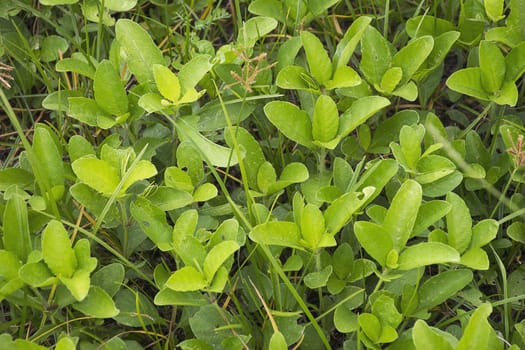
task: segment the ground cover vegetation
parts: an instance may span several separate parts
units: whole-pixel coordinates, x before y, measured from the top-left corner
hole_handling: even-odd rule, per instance
[[[350,0],[1,0],[0,5],[0,349],[293,349],[488,350],[525,348],[525,268],[521,261],[525,242],[525,153],[524,144],[525,0],[402,1]]]

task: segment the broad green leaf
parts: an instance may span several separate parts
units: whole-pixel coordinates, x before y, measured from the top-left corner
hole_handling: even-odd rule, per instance
[[[37,262],[30,262],[23,265],[18,272],[18,275],[23,282],[29,286],[38,288],[52,285],[57,283],[58,281],[57,277],[53,275],[47,266],[42,260]]]
[[[119,19],[115,25],[116,38],[127,56],[126,58],[129,68],[140,83],[151,82],[154,80],[153,73],[153,65],[158,64],[165,64],[164,59],[160,50],[155,44],[148,33],[137,23],[127,19]]]
[[[273,222],[269,222],[255,226],[249,234],[250,239],[256,243],[294,248],[302,250],[304,248],[299,244],[300,236],[300,231],[298,226],[294,222],[275,221]]]
[[[274,101],[265,105],[264,110],[267,117],[274,126],[282,133],[291,140],[312,149],[312,127],[310,119],[307,113],[291,103],[282,101]]]
[[[293,65],[298,54],[302,46],[301,38],[298,36],[294,36],[283,42],[281,44],[278,49],[277,58],[276,72],[280,72],[281,70],[285,68]],[[261,2],[269,3],[269,1],[263,0]]]
[[[358,316],[358,322],[365,335],[374,343],[378,342],[381,335],[382,326],[378,318],[374,315],[370,313],[363,313]]]
[[[491,21],[496,22],[504,18],[505,17],[503,13],[504,5],[504,0],[484,0],[483,3],[484,3],[485,11],[487,15],[490,19]]]
[[[268,17],[257,16],[259,17],[255,17],[248,19],[240,29],[237,37],[239,42],[245,49],[252,48],[258,40],[275,29],[278,23],[275,19]]]
[[[40,0],[40,3],[43,5],[50,6],[61,5],[70,4],[74,4],[78,2],[80,0]]]
[[[70,187],[70,193],[74,199],[85,207],[89,211],[97,217],[102,213],[106,204],[108,199],[87,185],[83,183],[77,183]],[[109,210],[104,219],[105,223],[109,224],[120,218],[119,211],[116,206],[112,206]]]
[[[85,156],[95,156],[95,152],[90,142],[83,137],[79,135],[73,135],[69,140],[67,148],[69,156],[71,161],[74,161]]]
[[[293,162],[286,165],[277,181],[269,186],[268,191],[269,193],[273,193],[282,189],[294,183],[300,183],[306,181],[309,177],[308,169],[306,167],[303,163]]]
[[[172,290],[181,292],[201,290],[207,286],[207,282],[205,278],[198,270],[191,266],[185,266],[176,271],[171,275],[165,285]]]
[[[336,103],[335,103],[331,97],[322,94],[317,100],[315,105],[312,124],[312,135],[314,140],[324,142],[330,141],[336,137],[339,126],[339,115]]]
[[[278,74],[276,80],[276,85],[283,89],[310,90],[316,90],[319,88],[310,83],[311,78],[309,76],[305,68],[299,66],[293,65],[284,67]]]
[[[355,332],[359,328],[358,319],[358,315],[347,308],[343,304],[342,306],[337,307],[334,313],[334,325],[338,332],[344,333],[348,333]]]
[[[175,166],[167,167],[164,174],[164,180],[167,186],[180,190],[188,192],[193,193],[194,188],[191,177],[186,172]]]
[[[257,178],[257,185],[258,189],[264,193],[268,193],[271,185],[275,185],[277,176],[273,165],[269,162],[265,161],[258,169]]]
[[[77,267],[78,270],[83,270],[89,273],[95,270],[98,263],[97,259],[95,257],[91,257],[91,245],[90,241],[84,238],[78,240],[75,244],[73,248],[74,249],[78,264]]]
[[[237,251],[240,247],[237,242],[233,241],[223,241],[212,248],[208,253],[204,261],[203,268],[204,275],[207,281],[212,281],[213,278],[218,269],[223,265],[225,261]]]
[[[121,187],[120,194],[124,194],[127,189],[133,184],[138,181],[146,179],[151,177],[157,174],[157,171],[154,165],[150,161],[144,160],[139,160],[134,167],[129,169],[126,174],[126,179]]]
[[[338,135],[342,137],[346,136],[360,125],[364,123],[376,113],[390,104],[389,100],[380,96],[367,96],[359,99],[352,104],[350,108],[345,111],[341,117],[339,127]]]
[[[97,67],[94,79],[93,87],[95,100],[100,108],[109,114],[118,116],[122,116],[128,112],[128,100],[125,89],[118,72],[110,61],[104,60]]]
[[[436,242],[430,242],[426,243],[421,243],[408,247],[400,253],[398,262],[400,270],[409,270],[415,268],[434,264],[455,263],[460,262],[460,257],[457,251],[453,248],[445,244]]]
[[[56,345],[55,350],[75,350],[76,348],[76,342],[73,338],[66,336],[61,338],[60,339]]]
[[[250,188],[255,189],[257,185],[257,175],[259,167],[266,161],[264,154],[259,143],[249,131],[240,127],[235,127],[231,133],[226,129],[225,138],[229,146],[233,148],[233,142],[232,138],[234,137],[239,145],[245,149],[245,155],[243,159],[243,163],[245,168],[247,181],[250,186]]]
[[[147,296],[141,292],[124,288],[115,295],[115,302],[116,306],[120,311],[118,315],[114,317],[115,321],[124,326],[133,327],[150,326],[160,321],[160,318],[156,307],[152,304]]]
[[[85,157],[78,159],[72,163],[72,168],[78,179],[97,191],[105,195],[111,195],[118,185],[120,181],[118,170],[116,169],[107,162],[99,159],[88,157]]]
[[[119,311],[116,307],[114,302],[110,296],[102,289],[96,286],[92,286],[89,291],[88,296],[81,302],[73,304],[73,308],[79,311],[88,316],[99,318],[109,318],[114,317],[118,315]]]
[[[376,188],[370,187],[364,187],[362,193],[354,192],[350,192],[346,193],[331,203],[324,213],[324,219],[326,223],[326,231],[331,234],[334,235],[342,229],[352,217],[369,199],[373,194]]]
[[[453,347],[444,336],[437,332],[431,327],[428,326],[423,320],[419,319],[415,324],[412,331],[412,338],[417,350],[453,350]]]
[[[418,310],[428,310],[444,302],[455,295],[472,281],[473,275],[472,271],[467,269],[458,269],[456,270],[450,270],[442,272],[430,278],[423,283],[419,289],[418,293],[419,297],[419,301]]]
[[[401,128],[405,125],[413,125],[417,123],[419,119],[419,116],[417,112],[413,110],[405,110],[399,112],[379,123],[374,132],[372,142],[367,151],[375,153],[389,153],[389,144],[398,140]]]
[[[477,223],[472,229],[472,236],[470,244],[470,248],[478,248],[482,247],[486,245],[496,238],[497,233],[499,226],[498,221],[491,219],[486,219]]]
[[[162,288],[155,296],[154,301],[155,305],[161,306],[168,305],[200,306],[208,305],[208,301],[202,293],[198,292],[177,292],[168,288]]]
[[[180,83],[181,91],[184,93],[190,89],[195,87],[208,72],[212,69],[213,65],[210,61],[211,57],[208,55],[199,54],[194,56],[191,60],[184,64],[180,70],[178,74],[178,78]]]
[[[416,84],[412,81],[411,81],[406,84],[399,87],[392,92],[393,95],[398,96],[408,101],[415,101],[418,95],[418,89]]]
[[[353,250],[349,243],[346,242],[339,244],[333,254],[333,261],[332,265],[334,269],[334,273],[341,279],[346,279],[350,274],[352,270],[354,263]]]
[[[379,85],[382,90],[389,94],[392,93],[401,81],[403,77],[403,70],[399,67],[392,67],[387,70],[383,76]]]
[[[105,0],[104,5],[107,8],[113,11],[122,12],[128,11],[132,9],[136,6],[137,2],[137,0]]]
[[[455,171],[450,174],[435,181],[429,184],[422,184],[424,196],[433,197],[440,197],[445,195],[451,191],[455,188],[463,181],[463,177],[460,171]]]
[[[470,268],[478,270],[489,270],[489,259],[487,253],[481,248],[475,248],[471,248],[464,252],[461,258],[460,264],[464,265]]]
[[[148,196],[148,200],[155,206],[164,211],[169,211],[181,208],[191,204],[194,200],[193,196],[189,193],[185,191],[176,189],[171,187],[163,186],[159,186]]]
[[[363,191],[367,187],[372,187],[375,189],[373,193],[363,205],[369,204],[371,201],[379,195],[384,187],[397,172],[398,170],[398,163],[393,159],[381,159],[371,167],[364,172],[360,177],[359,181],[350,189],[353,191]]]
[[[411,235],[421,203],[422,197],[422,190],[420,185],[416,182],[412,180],[406,180],[401,186],[391,202],[390,208],[388,210],[383,223],[384,229],[389,232],[391,238],[393,243],[393,248],[399,251],[403,249]]]
[[[361,70],[370,83],[379,85],[384,74],[390,67],[392,59],[390,47],[387,41],[375,28],[368,26],[364,32],[361,42],[361,51],[362,53],[360,65]]]
[[[372,313],[378,317],[383,327],[387,325],[393,328],[397,328],[403,320],[403,316],[397,309],[395,304],[395,300],[390,296],[384,294],[378,296],[373,303],[372,308]]]
[[[502,86],[500,91],[496,92],[494,96],[490,97],[492,101],[500,105],[508,105],[512,107],[515,106],[518,100],[518,90],[517,86],[514,82],[510,81],[505,81]]]
[[[451,206],[448,202],[441,200],[434,200],[422,204],[419,209],[417,215],[412,232],[412,235],[417,235],[421,233],[431,225],[447,214],[450,210]]]
[[[386,261],[387,255],[393,248],[393,243],[389,232],[381,226],[371,222],[359,221],[354,224],[354,230],[356,237],[361,245],[369,255],[375,259],[381,266],[386,266]]]
[[[9,280],[14,279],[18,277],[18,272],[22,265],[19,260],[19,259],[15,253],[7,250],[0,250],[0,260],[3,264],[0,264],[0,276],[5,280]]]
[[[505,81],[510,81],[515,82],[522,76],[525,71],[525,42],[523,42],[512,49],[505,57],[505,67],[506,65]]]
[[[441,35],[446,32],[454,30],[454,26],[451,22],[444,19],[431,16],[427,14],[423,15],[410,18],[406,23],[406,30],[409,36],[413,38],[428,35],[435,37]]]
[[[204,202],[216,197],[218,195],[218,191],[217,189],[213,184],[209,183],[205,183],[200,186],[196,188],[194,193],[193,196],[193,200],[196,202]]]
[[[451,192],[447,194],[446,199],[452,206],[450,212],[446,215],[446,219],[448,234],[448,243],[453,247],[461,254],[467,249],[470,243],[472,235],[472,220],[469,209],[461,197],[454,193]]]
[[[286,340],[284,336],[281,332],[277,330],[277,331],[273,333],[270,339],[269,344],[269,350],[287,350],[288,348]]]
[[[392,59],[392,66],[401,68],[403,72],[400,84],[402,85],[407,83],[411,79],[413,75],[425,61],[433,49],[434,43],[432,36],[422,36],[411,41],[394,55]]]
[[[310,72],[315,79],[320,83],[324,85],[329,81],[332,75],[332,63],[321,41],[313,34],[303,30],[300,35],[303,46],[305,51]]]
[[[172,241],[177,242],[186,236],[193,236],[194,233],[197,227],[198,220],[199,216],[197,211],[195,209],[191,209],[185,211],[178,217],[173,229],[172,236]]]
[[[157,88],[163,97],[167,99],[171,102],[177,102],[181,95],[181,88],[179,80],[175,74],[167,67],[156,63],[153,67],[153,73],[155,81]]]
[[[140,97],[138,101],[138,105],[148,113],[152,113],[160,111],[166,108],[171,104],[164,103],[166,102],[162,97],[162,96],[157,93],[146,93]]]
[[[311,289],[323,288],[327,284],[328,280],[332,273],[333,269],[331,265],[329,265],[320,271],[312,272],[308,274],[304,277],[304,282],[305,286]]]
[[[172,235],[172,230],[166,220],[165,212],[153,205],[145,198],[139,195],[130,205],[130,211],[133,218],[137,221],[141,228],[151,241],[157,245],[163,252],[171,249]]]
[[[481,83],[481,69],[477,67],[473,67],[471,68],[467,68],[456,71],[450,75],[445,84],[451,89],[457,92],[477,98],[484,101],[490,101],[489,94],[485,90]]]
[[[472,349],[487,350],[498,350],[503,349],[503,342],[498,337],[494,329],[492,328],[487,319],[492,312],[492,305],[485,303],[475,310],[470,319],[459,342],[454,350],[468,350]]]
[[[37,125],[34,131],[33,144],[33,151],[38,160],[39,171],[45,178],[47,183],[51,186],[50,190],[53,197],[56,199],[60,198],[64,192],[64,185],[65,177],[61,151],[57,146],[48,128],[37,124]]]
[[[416,167],[417,174],[414,179],[421,184],[429,184],[438,180],[448,175],[453,173],[456,169],[456,165],[452,161],[445,157],[437,155],[431,154],[423,157],[417,162]]]
[[[68,50],[69,44],[67,40],[57,35],[49,35],[45,36],[41,43],[40,52],[40,60],[43,62],[50,62],[55,61],[60,58],[60,56]]]
[[[525,224],[521,222],[513,222],[507,229],[507,235],[513,240],[517,242],[524,243],[525,245]]]
[[[10,187],[14,185],[23,190],[27,189],[31,187],[35,180],[33,174],[24,169],[18,168],[6,168],[1,170],[0,171],[0,191],[4,192]]]
[[[361,78],[357,72],[352,68],[348,66],[341,66],[336,69],[331,80],[327,81],[325,85],[326,89],[330,90],[338,88],[352,87],[360,85],[362,82]]]
[[[352,24],[347,30],[341,40],[338,44],[333,58],[335,70],[341,67],[346,67],[350,59],[353,54],[355,49],[362,37],[366,29],[371,22],[372,18],[367,16],[359,16]]]
[[[449,31],[440,35],[434,39],[434,45],[432,51],[428,57],[425,63],[422,68],[414,75],[414,80],[418,80],[428,76],[428,74],[437,68],[445,59],[450,50],[455,43],[458,39],[461,34],[457,31]]]
[[[300,224],[302,237],[308,244],[310,248],[316,249],[321,238],[325,230],[325,220],[321,211],[316,206],[311,204],[307,204],[302,211]]]
[[[55,66],[55,70],[58,72],[72,72],[80,74],[85,76],[93,80],[95,76],[95,68],[87,62],[83,55],[77,55],[73,54],[71,58],[66,58],[58,61]]]
[[[58,276],[62,276],[67,278],[72,276],[77,267],[77,259],[73,250],[68,233],[60,222],[56,220],[51,220],[42,233],[42,252],[44,261],[52,272]]]
[[[94,286],[98,286],[104,290],[112,297],[118,292],[122,285],[124,280],[125,274],[125,270],[123,265],[119,263],[112,263],[101,268],[97,271],[91,276],[91,284]]]
[[[404,165],[410,169],[415,169],[417,161],[420,159],[421,153],[421,146],[424,136],[425,132],[425,128],[421,125],[417,125],[413,126],[402,126],[399,137],[400,141],[401,150],[403,155],[402,158],[405,164]],[[399,158],[400,163],[404,163]]]
[[[89,272],[80,269],[75,271],[75,272],[70,278],[58,276],[60,280],[67,288],[73,297],[78,301],[83,301],[87,296],[90,289],[90,279]]]
[[[175,123],[176,128],[180,138],[184,141],[189,141],[201,152],[204,157],[204,160],[214,166],[225,167],[236,165],[238,162],[236,154],[232,149],[214,143],[198,132],[197,132],[195,128],[182,118],[178,118]]]
[[[113,126],[116,122],[111,115],[104,111],[95,101],[95,100],[82,97],[69,97],[68,100],[69,106],[68,115],[77,120],[90,126],[96,126],[107,129]]]
[[[506,70],[505,59],[500,49],[495,43],[484,40],[480,42],[479,49],[479,57],[481,86],[489,93],[496,93],[502,86],[505,76]]]
[[[27,258],[32,249],[27,205],[22,195],[18,193],[14,193],[7,201],[3,213],[3,230],[2,234],[3,242],[3,248],[11,253],[16,255],[20,261],[26,261]]]
[[[256,15],[270,17],[274,18],[283,24],[285,22],[285,18],[283,14],[282,2],[277,0],[255,0],[250,2],[248,7],[248,11]]]

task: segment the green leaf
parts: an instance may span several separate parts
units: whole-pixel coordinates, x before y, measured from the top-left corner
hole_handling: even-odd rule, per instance
[[[80,0],[40,0],[40,2],[42,5],[51,6],[69,4],[74,4],[78,2]]]
[[[477,223],[472,229],[472,236],[470,244],[470,248],[478,248],[482,247],[486,245],[496,238],[497,233],[499,226],[498,221],[491,219],[486,219]]]
[[[320,271],[312,272],[308,274],[304,277],[304,283],[307,287],[311,289],[315,289],[320,288],[326,286],[328,280],[332,273],[333,269],[331,265],[329,265]]]
[[[434,44],[433,36],[426,36],[422,36],[412,40],[395,54],[392,59],[392,66],[401,68],[403,72],[400,84],[402,85],[407,84],[414,74],[425,61],[432,51]]]
[[[199,292],[177,292],[172,290],[168,288],[162,288],[156,295],[154,301],[155,305],[161,306],[168,305],[200,306],[208,305],[208,300]]]
[[[301,230],[301,234],[303,238],[308,244],[310,248],[317,248],[319,242],[325,230],[325,220],[321,211],[315,206],[311,204],[307,204],[304,208],[301,214],[301,219],[300,224]]]
[[[176,271],[171,275],[166,283],[167,287],[175,291],[183,292],[200,290],[206,287],[208,283],[205,278],[198,270],[191,266],[185,266]]]
[[[249,234],[250,239],[256,243],[281,246],[300,249],[303,250],[303,246],[299,244],[300,236],[300,231],[298,226],[294,222],[275,221],[273,222],[269,222],[255,226]]]
[[[406,30],[409,36],[413,38],[422,36],[426,35],[430,35],[434,37],[441,35],[446,32],[454,30],[454,24],[447,20],[431,16],[426,14],[410,18],[406,23]]]
[[[153,72],[154,78],[157,88],[163,97],[167,99],[171,102],[177,102],[181,96],[181,88],[179,80],[175,74],[168,68],[163,65],[155,64],[153,67]]]
[[[127,56],[127,62],[130,69],[140,83],[149,82],[154,81],[153,72],[153,66],[156,64],[165,64],[164,59],[160,50],[155,44],[149,35],[139,24],[127,19],[119,19],[115,25],[116,38]]]
[[[489,266],[489,261],[487,253],[481,248],[471,248],[465,251],[461,257],[461,264],[476,270],[488,270]]]
[[[114,302],[110,296],[101,288],[96,286],[92,286],[89,291],[88,296],[81,302],[73,304],[73,308],[79,311],[88,316],[96,318],[109,318],[114,317],[119,314],[119,310],[116,307]]]
[[[266,161],[258,168],[257,179],[257,185],[258,189],[264,193],[268,193],[271,185],[276,184],[276,175],[275,170],[271,163]]]
[[[481,83],[481,69],[477,67],[473,67],[471,68],[467,68],[456,71],[450,75],[445,84],[451,89],[457,92],[477,98],[484,101],[490,101],[489,94],[485,90]]]
[[[287,350],[288,346],[285,338],[283,334],[277,330],[277,331],[273,333],[270,339],[269,344],[269,350]]]
[[[95,100],[100,108],[109,114],[118,116],[122,116],[128,112],[128,100],[124,86],[120,78],[119,72],[115,68],[111,62],[107,60],[103,60],[97,67],[94,79],[93,87]]]
[[[412,331],[412,338],[417,350],[453,350],[453,347],[445,337],[436,331],[435,331],[433,327],[429,327],[424,321],[419,319],[415,324]]]
[[[500,49],[495,43],[484,40],[480,42],[479,51],[479,61],[481,74],[480,78],[481,80],[481,85],[484,89],[486,91],[490,93],[496,93],[501,87],[505,77],[506,70],[505,59]]]
[[[386,261],[387,255],[393,248],[393,243],[389,232],[381,226],[371,222],[359,221],[354,224],[354,230],[356,237],[361,245],[369,255],[375,259],[382,267],[386,266]]]
[[[403,72],[401,68],[399,67],[391,67],[386,71],[381,80],[380,87],[382,90],[389,94],[393,92],[394,90],[398,85],[400,83],[403,76]]]
[[[99,159],[88,157],[85,157],[78,159],[72,163],[72,168],[78,179],[97,191],[105,195],[111,195],[119,184],[120,180],[117,168],[116,169],[107,162]]]
[[[245,49],[252,48],[255,44],[258,39],[263,38],[277,27],[278,22],[274,19],[269,17],[264,17],[260,16],[251,18],[244,23],[243,27],[239,28],[238,38],[238,42],[242,44]]]
[[[55,350],[75,350],[76,348],[76,342],[73,338],[65,336],[65,337],[60,338],[56,345]]]
[[[400,270],[409,270],[415,268],[434,264],[455,263],[460,262],[460,257],[457,251],[453,248],[445,244],[436,242],[429,242],[427,243],[421,243],[408,247],[399,255],[399,259],[398,261]]]
[[[346,67],[357,46],[370,22],[371,22],[372,18],[367,16],[359,16],[352,24],[347,30],[341,40],[338,44],[335,51],[333,59],[336,70],[341,67]]]
[[[398,311],[393,298],[384,294],[378,296],[373,303],[372,308],[372,312],[375,316],[379,318],[382,326],[389,326],[393,328],[397,328],[403,320],[403,315]]]
[[[255,0],[250,2],[248,7],[248,11],[254,14],[261,16],[265,16],[274,18],[283,24],[285,21],[285,17],[283,16],[282,5],[281,1],[275,0]]]
[[[95,100],[82,97],[68,97],[69,108],[68,115],[73,118],[78,120],[91,126],[97,126],[104,129],[107,129],[113,126],[117,122],[111,116],[111,115],[104,111],[95,101]]]
[[[11,253],[16,255],[20,261],[26,261],[27,258],[32,249],[27,206],[25,201],[21,194],[15,192],[6,202],[3,214],[3,248]]]
[[[181,91],[184,93],[189,90],[195,87],[210,70],[212,69],[213,65],[210,61],[211,57],[208,55],[200,54],[196,54],[191,60],[184,64],[180,70],[178,74],[178,78],[180,83]]]
[[[318,88],[310,83],[311,78],[309,76],[305,68],[300,66],[292,65],[283,67],[283,68],[278,74],[276,80],[276,85],[281,88],[285,89],[308,90],[317,90]]]
[[[156,175],[157,171],[154,165],[150,161],[144,160],[139,160],[134,166],[134,167],[129,169],[126,174],[126,179],[121,187],[120,194],[124,194],[127,189],[136,182],[145,179],[149,178]]]
[[[484,3],[485,11],[487,15],[493,22],[497,22],[505,17],[503,13],[504,5],[504,1],[502,0],[484,0],[483,3]]]
[[[113,11],[122,12],[128,11],[132,9],[136,6],[137,2],[137,0],[105,0],[104,5],[107,8]]]
[[[88,62],[82,54],[78,55],[74,53],[71,58],[65,58],[57,62],[54,69],[58,72],[72,72],[80,74],[85,76],[93,80],[95,76],[95,69]]]
[[[24,169],[18,168],[7,168],[0,170],[0,191],[4,192],[11,186],[15,185],[19,188],[24,190],[30,188],[33,184],[35,180],[33,174]]]
[[[89,272],[82,270],[76,270],[74,274],[70,278],[58,276],[60,280],[67,288],[73,297],[78,301],[84,301],[90,291],[90,279]]]
[[[160,111],[168,107],[162,97],[162,96],[156,93],[146,93],[140,97],[138,101],[138,105],[148,113],[152,113]]]
[[[97,263],[97,259],[91,256],[91,246],[90,241],[84,238],[78,240],[75,244],[73,248],[74,249],[78,264],[77,267],[78,270],[83,270],[90,273],[96,269]]]
[[[345,111],[341,117],[338,136],[342,137],[346,136],[360,125],[364,123],[376,113],[390,104],[389,100],[380,96],[367,96],[359,99],[352,104],[350,108]]]
[[[42,252],[44,260],[51,271],[58,276],[62,276],[67,278],[72,276],[77,267],[77,258],[71,244],[69,236],[67,232],[59,221],[55,220],[51,220],[42,233]]]
[[[131,327],[135,327],[150,326],[160,321],[160,318],[156,307],[152,304],[147,296],[141,292],[123,288],[114,296],[116,306],[120,311],[118,315],[113,318],[121,325]]]
[[[119,263],[112,263],[101,268],[92,275],[91,280],[91,284],[94,286],[98,286],[104,290],[112,297],[118,292],[122,285],[124,280],[125,274],[125,270],[123,265]]]
[[[326,223],[326,231],[331,234],[334,235],[342,229],[352,217],[368,200],[374,193],[375,188],[371,187],[365,187],[362,191],[362,193],[354,192],[350,192],[346,193],[331,203],[324,213],[324,219]]]
[[[208,253],[204,261],[203,268],[204,275],[207,281],[212,281],[213,278],[218,269],[224,264],[226,260],[236,252],[240,247],[238,243],[234,241],[223,241],[213,247]]]
[[[41,44],[40,53],[40,60],[43,62],[50,62],[55,61],[60,58],[60,56],[68,50],[69,44],[67,40],[59,36],[55,35],[49,35],[44,37]]]
[[[56,199],[60,198],[64,192],[64,185],[65,177],[61,151],[56,144],[50,131],[44,125],[37,124],[34,131],[33,144],[33,151],[38,160],[39,172],[45,177],[46,181],[51,187],[51,195]]]
[[[309,177],[308,170],[304,164],[296,162],[293,162],[286,165],[281,174],[279,180],[275,182],[268,185],[267,193],[273,193],[278,191],[292,184],[296,183],[300,183],[306,181]]]
[[[303,46],[305,51],[310,72],[315,79],[320,83],[324,85],[329,81],[332,75],[332,63],[321,41],[313,34],[303,30],[300,35]]]
[[[413,180],[406,180],[401,186],[391,202],[390,208],[388,210],[383,223],[384,229],[389,232],[391,238],[393,243],[393,248],[401,251],[405,246],[412,233],[422,199],[422,190],[420,185]]]
[[[472,271],[467,269],[458,269],[456,270],[452,270],[444,271],[430,278],[423,283],[419,289],[418,293],[419,297],[419,301],[418,310],[428,310],[444,302],[455,295],[472,281],[473,275]]]
[[[315,105],[312,124],[312,135],[314,140],[324,142],[330,141],[336,137],[339,126],[339,115],[336,103],[335,103],[331,97],[322,94],[317,100]]]
[[[491,101],[492,101],[500,105],[504,105],[515,106],[518,100],[518,90],[517,86],[514,82],[510,81],[504,81],[503,85],[499,91],[495,93],[495,95],[490,97]]]
[[[462,337],[454,350],[467,350],[471,349],[488,350],[503,350],[503,342],[498,337],[496,333],[487,320],[492,311],[492,306],[489,304],[483,304],[474,311],[465,329]]]
[[[312,149],[312,127],[310,119],[307,113],[291,103],[282,101],[274,101],[265,105],[264,110],[267,117],[274,126],[282,133],[291,140]]]
[[[3,264],[0,264],[0,276],[5,280],[10,280],[14,279],[18,277],[18,272],[22,265],[19,260],[18,256],[13,252],[6,250],[0,250],[0,260]]]
[[[361,49],[362,53],[360,65],[361,70],[370,83],[379,85],[384,74],[390,67],[392,60],[389,44],[387,41],[375,28],[368,26],[364,32],[361,42]]]
[[[418,95],[418,88],[416,84],[412,81],[411,81],[406,84],[399,87],[391,93],[394,94],[392,95],[398,96],[408,101],[415,101]]]
[[[505,67],[506,65],[505,81],[510,81],[515,82],[522,76],[525,71],[525,41],[516,46],[505,56]]]
[[[472,220],[469,209],[461,197],[454,193],[452,192],[447,194],[446,199],[452,206],[450,212],[446,215],[446,219],[448,234],[448,243],[453,247],[461,254],[469,247],[472,235]]]
[[[412,232],[412,236],[417,235],[421,233],[431,225],[447,214],[450,210],[451,206],[448,202],[441,200],[434,200],[422,204],[419,209],[414,225]]]
[[[416,168],[417,174],[415,180],[421,184],[429,184],[439,180],[448,175],[452,174],[456,169],[455,164],[450,160],[442,156],[432,154],[423,157],[417,161]]]
[[[130,211],[133,218],[137,221],[141,228],[151,241],[163,251],[171,250],[172,234],[172,229],[167,223],[165,213],[145,198],[139,195],[130,205]]]
[[[348,66],[342,66],[337,68],[333,75],[333,78],[325,84],[326,89],[330,90],[338,88],[354,87],[360,85],[362,82],[361,78],[357,72],[352,68]]]
[[[368,313],[363,313],[358,316],[358,322],[365,335],[374,343],[378,342],[381,335],[382,328],[379,319],[375,315]]]
[[[344,333],[348,333],[355,332],[359,328],[358,319],[358,315],[347,308],[343,304],[342,306],[337,307],[334,313],[334,325],[338,332]]]
[[[203,154],[205,162],[210,162],[211,165],[221,167],[227,167],[235,165],[238,163],[236,153],[231,149],[214,143],[198,132],[197,132],[195,128],[182,118],[178,118],[175,122],[175,125],[180,138],[184,141],[189,141]]]
[[[216,197],[218,195],[218,191],[217,189],[213,184],[209,183],[205,183],[200,186],[196,188],[194,193],[193,196],[193,201],[198,202],[204,202]]]

